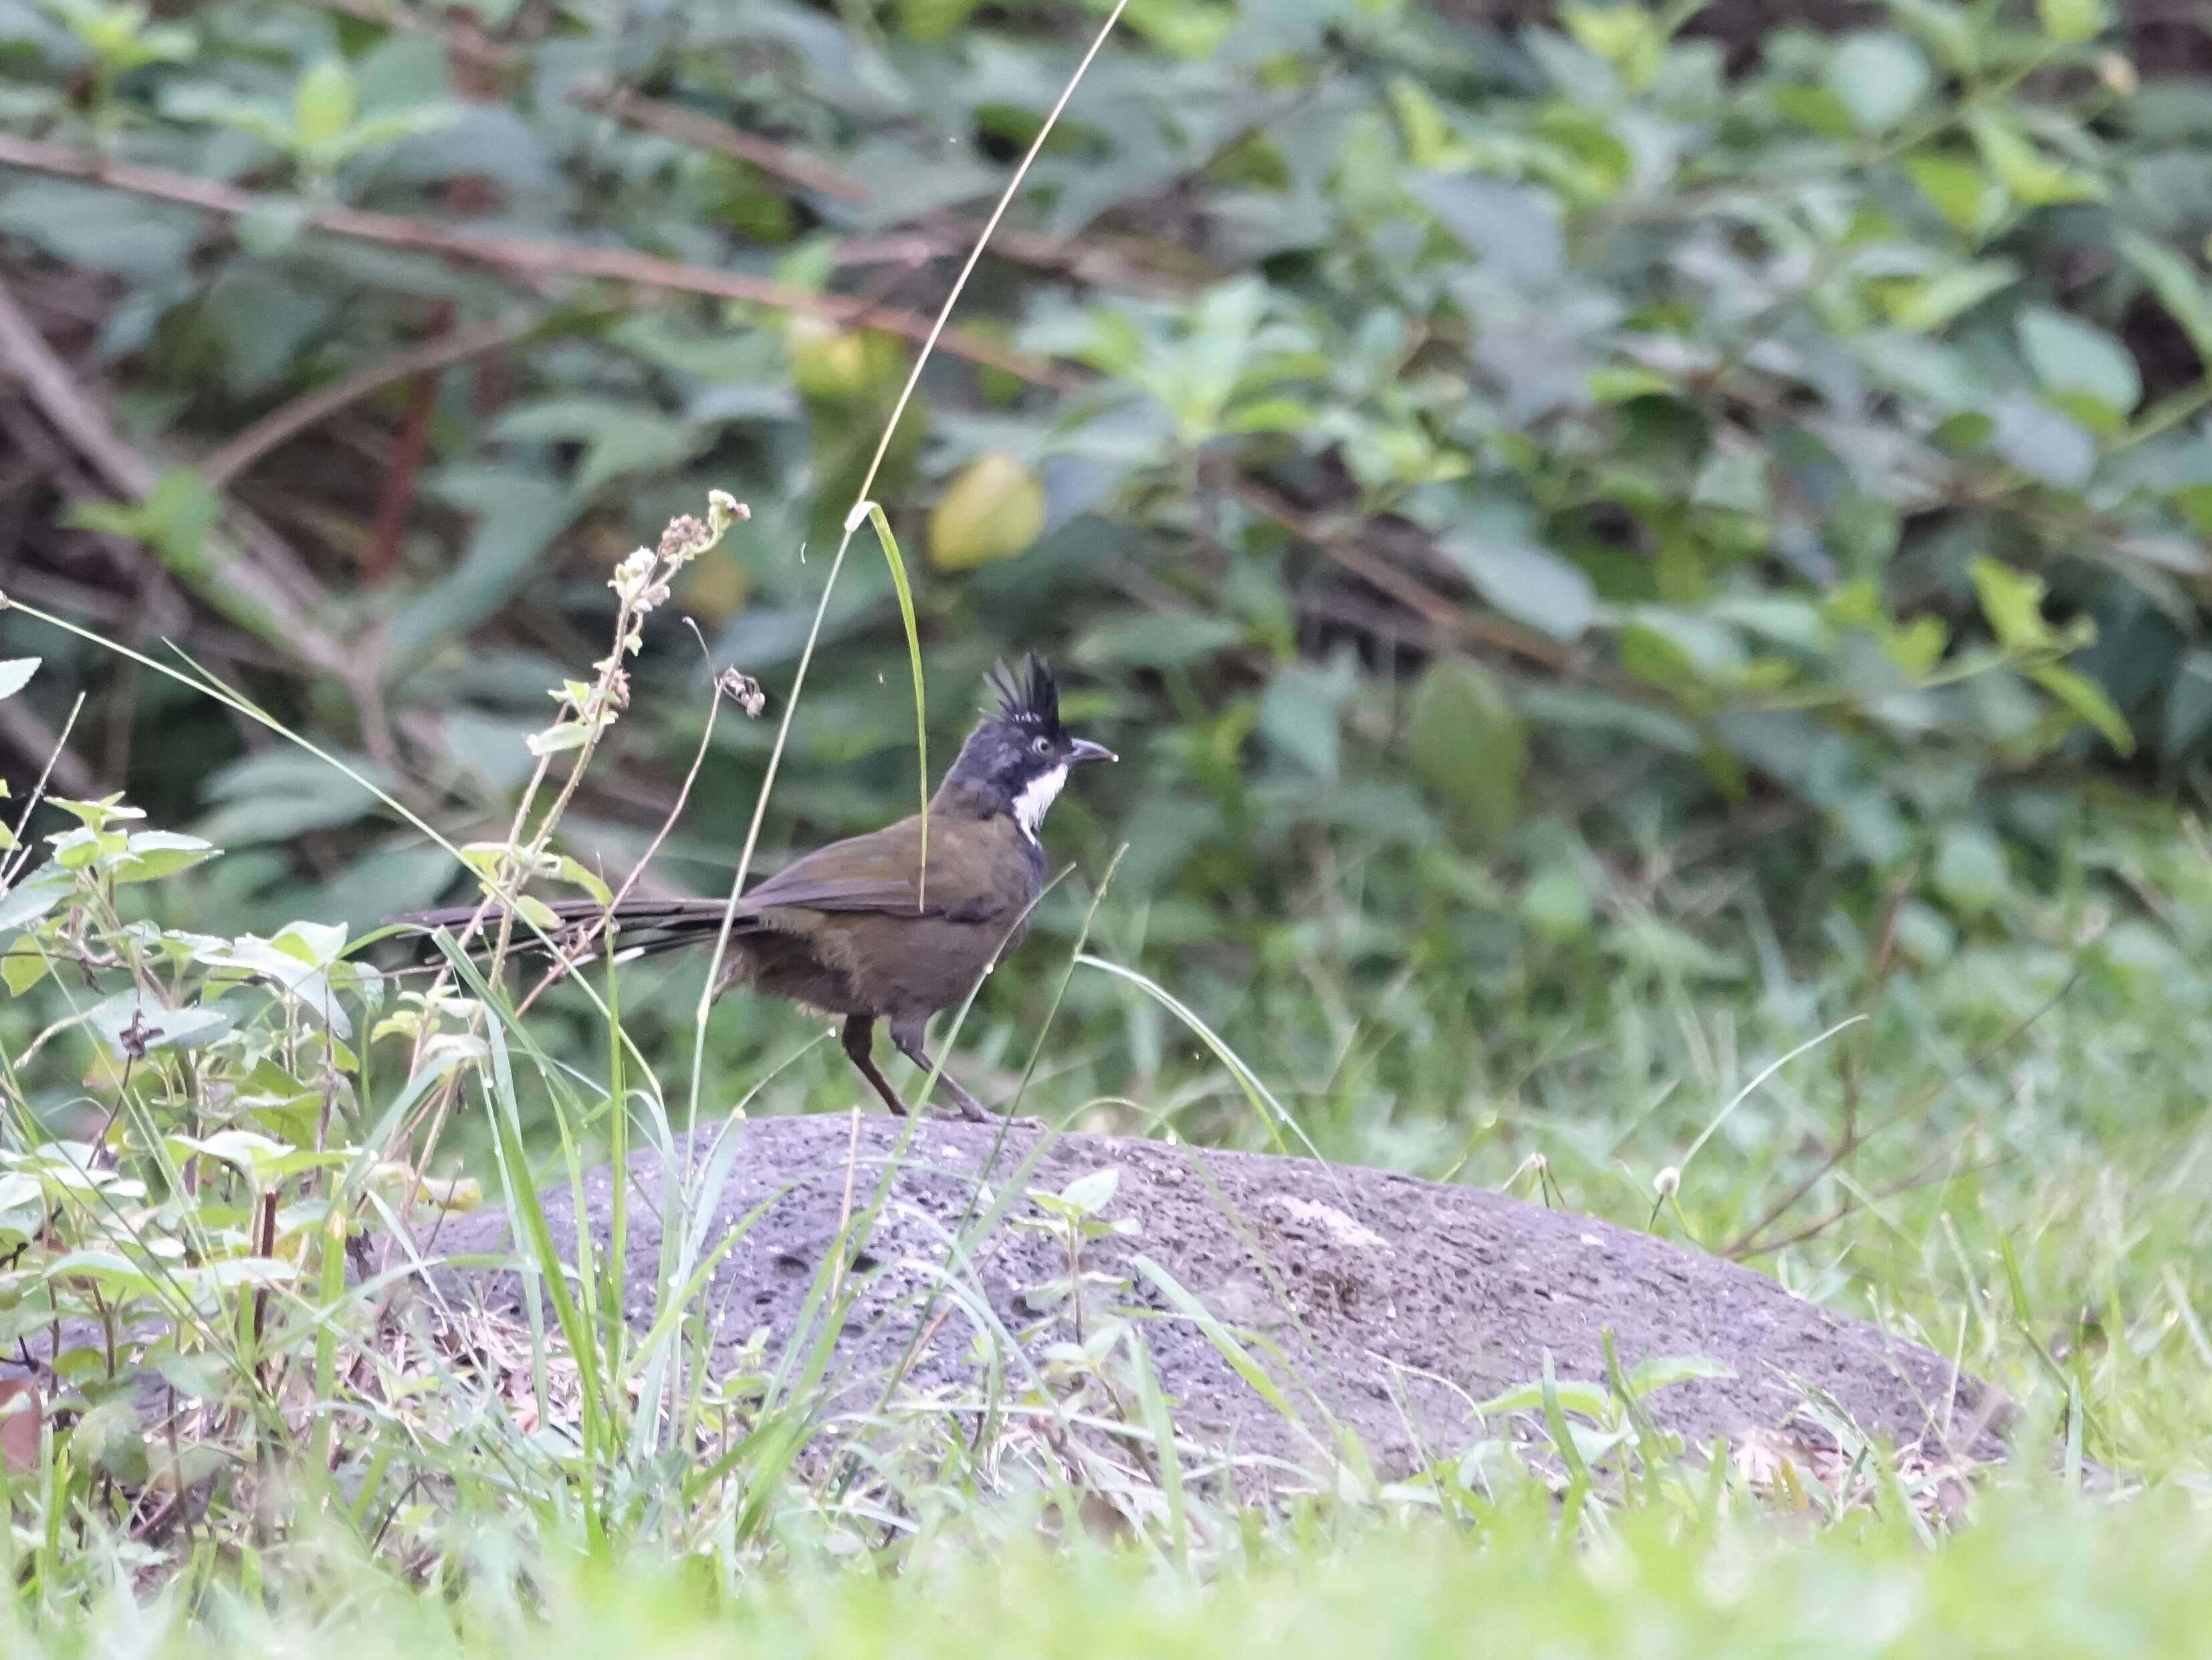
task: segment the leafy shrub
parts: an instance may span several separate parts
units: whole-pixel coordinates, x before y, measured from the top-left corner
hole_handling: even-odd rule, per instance
[[[932,560],[917,596],[942,743],[992,652],[1058,644],[1094,682],[1087,708],[1141,733],[1140,765],[1080,826],[1145,825],[1116,880],[1158,954],[1267,942],[1265,924],[1351,860],[1382,916],[1458,919],[1378,933],[1366,948],[1450,960],[1497,992],[1499,962],[1624,924],[1616,862],[1662,845],[1751,845],[1799,943],[1835,902],[1863,914],[1916,868],[1952,926],[1984,926],[2012,779],[2055,757],[2134,756],[2139,778],[2187,779],[2212,736],[2199,609],[2212,294],[2196,261],[2207,106],[2191,83],[2138,84],[2095,5],[2045,6],[2033,19],[1923,0],[1837,36],[1778,29],[1736,74],[1674,13],[1574,6],[1507,34],[1445,22],[1420,8],[1300,3],[1175,23],[1139,7],[1035,172],[967,320],[1027,354],[933,373],[878,491]],[[295,397],[482,323],[494,332],[457,367],[395,384],[275,447],[169,474],[136,505],[76,499],[36,546],[41,570],[96,532],[139,539],[173,582],[263,638],[239,669],[382,779],[445,821],[498,817],[523,777],[538,657],[596,604],[568,573],[708,481],[739,483],[759,517],[680,591],[723,659],[769,676],[794,657],[819,570],[793,555],[869,450],[912,346],[805,295],[850,294],[878,258],[957,252],[973,202],[1059,88],[1053,31],[904,8],[870,41],[793,5],[672,15],[640,33],[624,7],[579,5],[404,31],[302,9],[225,3],[162,23],[88,0],[47,8],[0,7],[9,124],[40,141],[0,187],[0,227],[21,251],[97,276],[100,333],[149,445],[189,457]],[[270,918],[429,899],[451,870],[376,802],[119,688],[103,697],[137,795],[168,815],[207,804],[229,845],[315,833],[322,875],[281,857],[254,867]],[[899,637],[879,576],[855,571],[829,612],[830,680],[785,803],[794,836],[859,827],[899,803],[899,700],[874,694]],[[537,300],[512,247],[454,261],[423,250],[446,231],[617,247],[786,284],[787,305],[701,301],[661,286]],[[47,173],[88,146],[241,189],[250,213],[209,215]],[[764,741],[721,732],[674,867],[709,881]],[[681,644],[657,644],[625,764],[668,771],[696,733]],[[240,605],[240,566],[267,554],[234,506],[279,522],[315,633]],[[584,862],[635,857],[648,831],[621,794],[592,791],[568,832]],[[44,710],[106,671],[45,639]],[[319,233],[315,216],[351,204],[414,219],[365,238]],[[422,440],[363,460],[389,409]]]

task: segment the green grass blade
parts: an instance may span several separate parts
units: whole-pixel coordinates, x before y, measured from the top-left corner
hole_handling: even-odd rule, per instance
[[[917,886],[917,910],[926,908],[929,780],[927,751],[926,706],[921,651],[912,592],[899,546],[880,505],[869,502],[869,515],[889,565],[906,634],[915,697],[919,792],[921,809],[921,865]]]
[[[1086,953],[1078,954],[1077,962],[1107,972],[1138,986],[1161,1004],[1193,1032],[1229,1070],[1266,1128],[1278,1152],[1289,1152],[1280,1131],[1287,1124],[1311,1156],[1321,1159],[1321,1152],[1250,1067],[1194,1011],[1155,981],[1137,972]]]

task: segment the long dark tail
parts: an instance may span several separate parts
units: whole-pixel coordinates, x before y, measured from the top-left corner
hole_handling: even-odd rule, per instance
[[[726,901],[704,899],[647,900],[625,900],[613,914],[612,948],[620,961],[713,942],[720,928]],[[549,906],[564,926],[554,937],[578,965],[597,960],[608,947],[604,908],[593,900],[549,901]],[[475,914],[477,907],[471,904],[407,914],[395,920],[428,934],[443,929],[458,934]],[[545,944],[533,930],[519,927],[512,937],[511,951],[538,958],[548,954]],[[756,924],[742,905],[733,924],[733,937],[750,932]]]

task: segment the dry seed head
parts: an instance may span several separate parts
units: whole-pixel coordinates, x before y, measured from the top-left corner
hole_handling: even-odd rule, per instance
[[[712,544],[714,538],[708,527],[695,517],[686,514],[672,518],[665,530],[659,545],[660,555],[673,564],[680,565]]]
[[[721,695],[730,698],[750,718],[758,718],[765,707],[767,700],[765,691],[756,679],[732,667],[722,671],[716,682],[717,690]]]

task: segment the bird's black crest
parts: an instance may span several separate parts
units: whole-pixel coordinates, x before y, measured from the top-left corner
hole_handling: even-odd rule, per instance
[[[1057,685],[1048,664],[1036,652],[1026,654],[1018,676],[1000,661],[986,682],[997,699],[1004,718],[1053,730],[1060,726]]]

